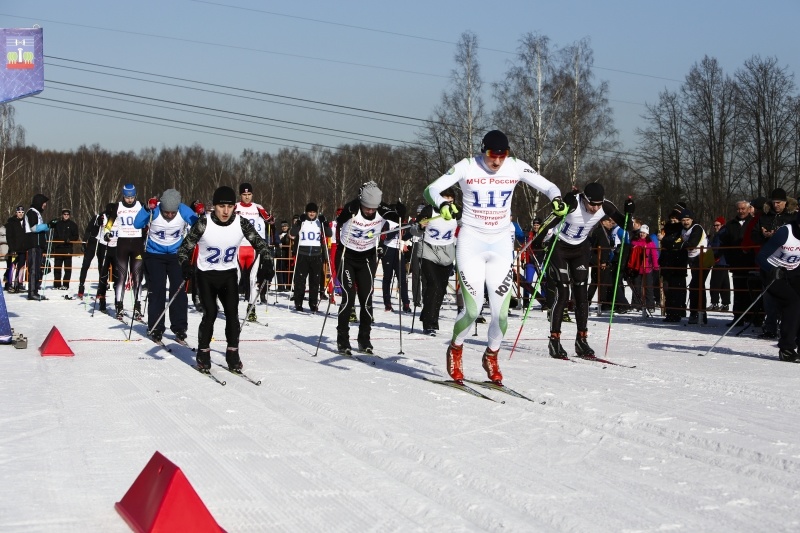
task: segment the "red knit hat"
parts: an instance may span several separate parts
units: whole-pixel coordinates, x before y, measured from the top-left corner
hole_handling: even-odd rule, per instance
[[[721,216],[714,220],[715,223],[719,223],[724,226],[726,221],[725,221],[724,217]]]

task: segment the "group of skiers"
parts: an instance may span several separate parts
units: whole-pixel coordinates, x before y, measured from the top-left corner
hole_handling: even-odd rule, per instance
[[[133,183],[122,187],[122,200],[111,204],[91,221],[79,283],[79,297],[85,294],[86,270],[95,255],[102,266],[96,301],[104,312],[109,271],[113,279],[116,317],[124,317],[123,297],[128,279],[133,293],[133,320],[142,319],[139,292],[145,272],[147,280],[148,332],[158,342],[165,331],[165,308],[169,305],[170,328],[180,342],[187,337],[187,282],[203,315],[198,331],[197,364],[202,371],[210,368],[210,342],[220,303],[225,317],[226,359],[229,369],[240,372],[238,306],[240,293],[253,303],[276,273],[272,245],[289,238],[295,247],[293,302],[296,310],[302,312],[307,280],[309,310],[318,311],[323,264],[329,264],[343,296],[338,311],[336,344],[338,352],[351,355],[350,330],[357,300],[359,309],[357,349],[371,354],[372,300],[378,260],[383,261],[384,305],[391,312],[391,283],[397,278],[403,311],[410,312],[404,258],[410,244],[415,241],[414,261],[422,281],[422,311],[420,317],[424,333],[434,335],[439,328],[439,312],[454,263],[462,298],[445,358],[448,374],[456,383],[464,383],[463,342],[487,303],[491,318],[481,365],[492,383],[503,385],[498,354],[508,326],[507,319],[514,281],[515,233],[510,211],[515,186],[522,181],[547,197],[553,212],[545,221],[536,219],[530,246],[546,285],[550,313],[548,347],[551,358],[568,358],[561,339],[561,326],[568,300],[574,300],[577,331],[574,346],[576,356],[591,359],[596,354],[587,341],[592,235],[597,231],[607,231],[615,225],[630,235],[643,264],[669,265],[671,253],[687,250],[689,265],[706,259],[701,252],[708,238],[684,204],[671,214],[661,239],[660,258],[655,262],[648,227],[634,217],[634,200],[628,196],[621,211],[605,197],[604,187],[596,181],[563,196],[559,188],[523,161],[511,156],[508,137],[495,129],[484,136],[480,154],[461,160],[423,191],[427,205],[408,226],[406,208],[401,202],[386,203],[377,182],[364,183],[357,194],[328,224],[313,201],[307,204],[303,215],[273,235],[274,217],[253,200],[252,186],[246,182],[239,186],[239,200],[231,187],[221,186],[214,193],[210,212],[198,200],[189,208],[175,189],[168,189],[142,206]],[[793,360],[796,356],[795,334],[798,324],[800,277],[793,274],[800,258],[800,226],[792,222],[763,234],[768,241],[757,258],[776,302],[786,312],[781,325],[780,359]],[[27,260],[29,272],[28,299],[44,299],[39,293],[42,253],[48,246],[48,233],[53,229],[64,247],[78,238],[68,210],[62,211],[63,220],[43,221],[47,197],[37,194],[30,209],[16,209],[26,237],[27,255],[16,266],[18,273]],[[670,310],[684,308],[686,275],[663,273],[667,303],[667,322],[676,320]],[[691,321],[698,322],[697,309],[704,309],[704,289],[690,292]],[[708,269],[692,268],[691,288],[704,288]],[[640,294],[639,306],[652,305],[652,295]],[[69,285],[69,274],[56,278],[56,287]],[[602,257],[592,266],[603,271],[609,259]],[[455,187],[461,188],[462,203],[456,204]],[[255,306],[248,306],[249,319],[255,320]],[[630,274],[648,275],[653,268]],[[18,274],[14,274],[14,287],[19,288]]]

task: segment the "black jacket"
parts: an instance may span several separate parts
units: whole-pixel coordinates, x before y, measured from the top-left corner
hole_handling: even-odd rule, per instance
[[[71,220],[62,220],[64,219],[58,221],[53,231],[52,240],[53,238],[53,249],[63,253],[64,252],[71,252],[73,247],[73,243],[80,242],[79,229],[76,223]]]
[[[5,225],[6,229],[6,236],[10,251],[15,252],[23,252],[27,250],[24,223],[24,218],[19,218],[15,215],[12,215],[7,221]]]

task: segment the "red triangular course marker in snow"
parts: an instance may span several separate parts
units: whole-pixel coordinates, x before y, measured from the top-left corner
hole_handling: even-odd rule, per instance
[[[67,344],[63,337],[56,327],[54,325],[42,345],[38,348],[42,356],[74,356],[73,352]]]
[[[157,451],[153,456],[122,499],[114,507],[133,530],[139,532],[168,532],[185,531],[194,533],[211,532],[224,532],[210,513],[181,470]]]

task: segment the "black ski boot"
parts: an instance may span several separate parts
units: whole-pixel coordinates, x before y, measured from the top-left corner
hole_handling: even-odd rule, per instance
[[[359,340],[358,340],[357,344],[358,346],[358,350],[364,353],[369,354],[373,354],[373,347],[370,341],[368,340],[363,341]]]
[[[136,301],[134,305],[133,315],[133,319],[137,321],[142,321],[143,317],[141,307],[141,303],[140,301]]]
[[[197,368],[202,371],[207,372],[211,369],[210,348],[206,348],[197,350],[196,359]]]
[[[150,332],[149,336],[156,342],[161,342],[163,337],[163,331],[159,330],[155,330],[151,332]]]
[[[560,342],[560,333],[552,332],[551,333],[548,343],[549,354],[552,358],[561,359],[568,359],[568,355],[566,351],[562,346]]]
[[[241,373],[243,366],[240,358],[239,353],[238,347],[227,347],[225,356],[227,364],[230,371],[236,373]]]
[[[575,341],[575,351],[577,356],[583,358],[594,358],[595,354],[594,350],[589,346],[587,339],[588,331],[579,331],[577,337]]]
[[[174,333],[176,338],[180,341],[185,341],[187,337],[187,331],[185,330],[177,330],[172,333]]]
[[[779,360],[786,362],[796,362],[798,354],[792,349],[782,348],[779,352]]]
[[[339,354],[346,355],[352,355],[352,349],[348,338],[342,337],[337,337],[337,350]]]
[[[98,309],[102,312],[106,312],[107,308],[106,307],[106,302],[105,297],[101,296],[97,298],[98,304]]]
[[[118,320],[122,320],[124,319],[124,315],[123,304],[121,301],[115,301],[115,307],[116,315],[115,315]]]

